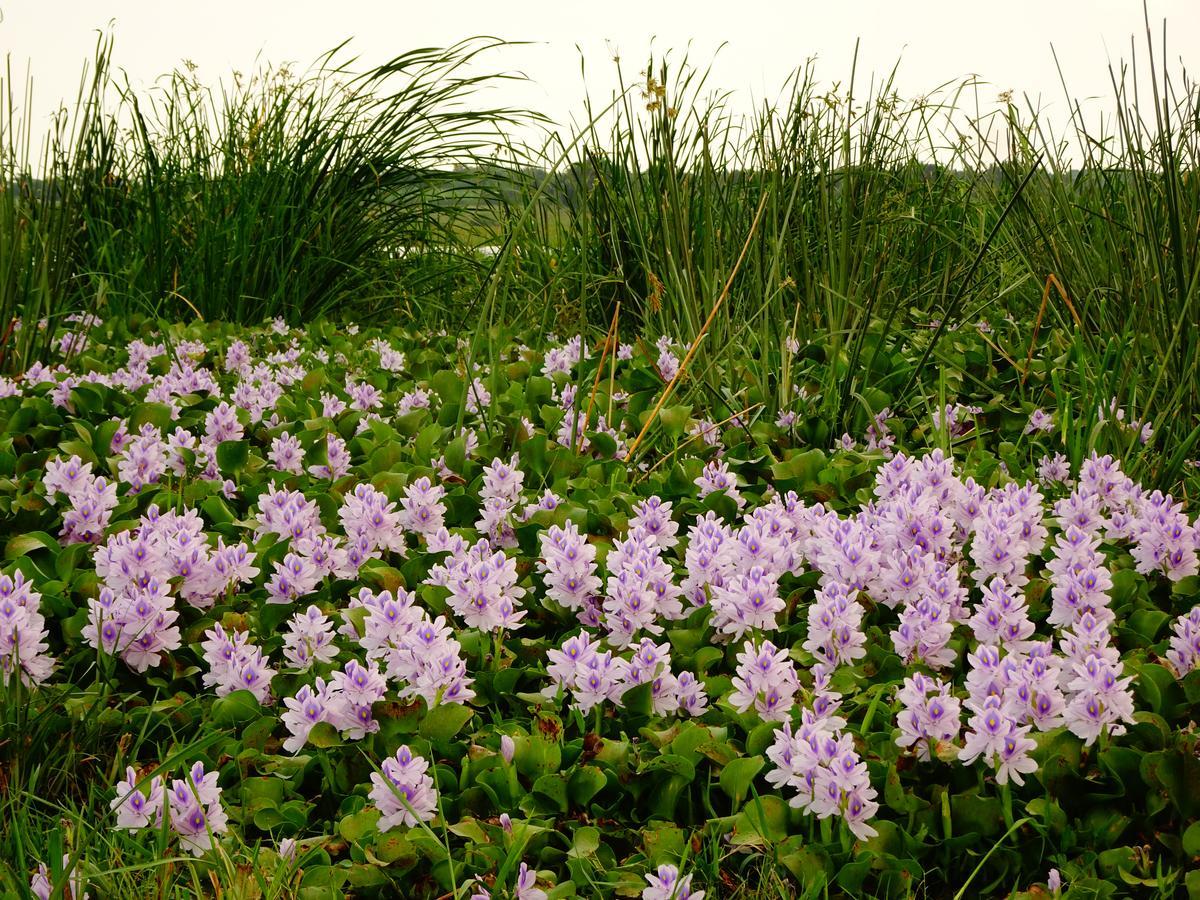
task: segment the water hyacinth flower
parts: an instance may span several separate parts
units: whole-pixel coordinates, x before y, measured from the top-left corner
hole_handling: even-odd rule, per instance
[[[421,756],[414,756],[408,746],[401,746],[393,757],[384,760],[381,766],[382,773],[376,772],[371,775],[372,787],[368,795],[382,814],[378,824],[379,831],[385,832],[399,825],[415,826],[423,821],[429,822],[435,817],[438,796],[432,779],[427,773],[429,763]]]
[[[678,373],[680,365],[679,359],[673,352],[671,347],[672,341],[669,336],[663,335],[655,342],[659,353],[656,364],[660,375],[664,381],[670,382]]]
[[[217,773],[205,771],[204,763],[197,761],[189,770],[185,779],[176,779],[167,793],[171,827],[179,837],[181,845],[188,851],[198,856],[208,851],[212,845],[212,836],[228,831],[227,817],[220,802],[221,789],[217,783]]]
[[[1047,456],[1041,457],[1038,464],[1038,480],[1045,485],[1049,485],[1057,483],[1066,484],[1070,483],[1070,467],[1067,458],[1061,453],[1056,452],[1053,457]]]
[[[331,621],[318,607],[311,605],[302,613],[298,613],[289,620],[288,630],[284,635],[283,655],[290,665],[299,671],[306,671],[318,663],[330,663],[337,657],[338,649],[334,643],[335,635]]]
[[[547,893],[536,887],[537,877],[536,871],[529,868],[523,860],[520,864],[514,888],[514,894],[515,900],[547,900]]]
[[[1020,726],[1007,715],[1000,697],[990,695],[984,698],[968,700],[967,705],[974,713],[969,721],[965,743],[959,754],[959,759],[968,764],[981,757],[996,770],[997,781],[1004,785],[1010,778],[1018,784],[1023,784],[1023,776],[1037,769],[1037,763],[1027,755],[1037,745],[1027,736],[1030,726]]]
[[[62,857],[62,870],[69,875],[67,882],[56,896],[68,896],[73,900],[87,900],[90,896],[86,889],[86,879],[82,869],[82,862],[77,860],[73,870],[71,866],[71,853],[64,853]],[[39,900],[50,900],[53,895],[53,885],[49,868],[45,863],[39,863],[38,868],[30,882],[30,891]]]
[[[289,732],[289,736],[282,744],[284,750],[295,755],[306,745],[311,729],[321,722],[330,722],[335,728],[340,720],[339,712],[336,705],[340,700],[322,678],[317,678],[314,686],[302,685],[294,696],[285,698],[284,703],[286,710],[280,719]]]
[[[784,602],[779,596],[775,577],[759,566],[752,566],[748,571],[724,585],[713,588],[711,602],[713,613],[710,624],[720,632],[730,635],[735,639],[742,637],[748,631],[773,631],[777,626],[776,615],[784,609]]]
[[[297,841],[293,838],[285,838],[280,841],[277,849],[277,853],[280,858],[290,863],[295,862],[297,858]]]
[[[89,618],[81,634],[93,648],[112,655],[119,655],[130,668],[139,673],[162,662],[164,655],[182,646],[180,632],[175,624],[178,614],[164,584],[152,576],[141,589],[118,593],[106,586],[100,590],[98,597],[88,600]]]
[[[897,694],[903,705],[897,719],[901,734],[896,740],[897,745],[905,748],[914,747],[919,760],[931,760],[933,747],[939,742],[950,742],[957,738],[961,725],[961,702],[951,694],[951,686],[947,683],[918,673],[905,679]]]
[[[447,603],[457,616],[463,619],[467,626],[489,631],[518,629],[526,613],[518,605],[526,590],[519,586],[515,560],[501,551],[495,551],[487,540],[480,540],[469,548],[454,554],[445,564],[434,567],[426,583],[448,587],[450,591]]]
[[[1178,678],[1182,678],[1200,665],[1200,604],[1187,614],[1178,618],[1173,625],[1170,647],[1166,655]]]
[[[1134,708],[1130,687],[1132,678],[1122,677],[1123,665],[1118,661],[1112,661],[1094,652],[1082,662],[1076,662],[1073,667],[1074,677],[1067,686],[1073,692],[1064,716],[1069,729],[1089,745],[1103,732],[1119,736],[1125,732],[1125,724],[1132,724]]]
[[[379,549],[395,552],[404,552],[403,533],[400,526],[401,514],[383,493],[366,483],[355,486],[352,492],[346,495],[338,514],[345,534],[353,542],[366,545],[372,551]]]
[[[0,675],[6,688],[15,675],[25,686],[36,686],[48,680],[56,661],[48,652],[49,646],[46,640],[49,633],[40,610],[41,593],[34,591],[19,568],[12,576],[0,575]]]
[[[81,543],[99,544],[118,501],[116,483],[91,474],[91,463],[83,464],[77,456],[72,456],[67,461],[53,460],[47,463],[47,470],[43,482],[48,502],[55,504],[59,493],[66,495],[70,507],[64,511],[60,539],[64,544]]]
[[[209,666],[209,672],[203,676],[203,685],[216,688],[217,697],[226,696],[234,690],[249,690],[261,704],[267,705],[273,702],[270,692],[270,682],[276,673],[261,650],[249,642],[249,635],[245,633],[227,633],[219,623],[204,633],[206,639],[202,644],[205,660]]]
[[[663,632],[662,619],[677,620],[684,616],[681,598],[682,590],[674,581],[674,573],[669,563],[663,559],[662,549],[652,535],[635,526],[623,540],[617,541],[606,560],[610,575],[605,584],[605,596],[603,600],[604,624],[608,630],[610,643],[619,648],[628,646],[641,630],[657,636]]]
[[[126,779],[117,784],[116,793],[109,807],[117,812],[117,827],[133,831],[149,826],[157,827],[161,822],[164,805],[165,790],[162,775],[156,775],[148,781],[141,779],[143,790],[138,787],[139,781],[136,770],[132,767],[126,767]]]
[[[327,722],[347,739],[360,740],[368,734],[379,731],[379,722],[374,718],[373,705],[384,697],[387,686],[374,661],[364,666],[356,660],[352,660],[340,671],[335,672],[328,683],[318,676],[313,686],[302,685],[294,696],[284,699],[286,711],[281,718],[290,735],[283,745],[288,752],[297,753],[307,742],[310,732],[318,723]]]
[[[537,873],[523,861],[521,861],[513,889],[512,897],[516,900],[545,900],[548,896],[546,892],[536,887]],[[478,884],[470,896],[470,900],[491,900],[491,895],[487,888]]]
[[[820,588],[808,610],[808,636],[802,647],[828,666],[835,667],[842,664],[853,665],[854,661],[866,655],[866,637],[861,628],[864,611],[863,607],[845,586],[837,582],[831,582]]]
[[[585,715],[604,702],[610,702],[617,706],[621,706],[621,698],[630,686],[627,680],[629,665],[626,661],[618,657],[610,650],[592,655],[577,668],[571,686],[575,708]]]
[[[348,474],[351,458],[344,440],[334,432],[326,434],[326,463],[310,465],[307,471],[315,477],[327,480],[337,480]]]
[[[591,598],[596,597],[602,583],[596,572],[596,547],[587,541],[574,522],[569,520],[561,527],[554,525],[542,532],[539,537],[542,555],[537,564],[538,569],[543,573],[548,597],[565,608],[573,610],[583,610]]]
[[[445,494],[444,488],[439,485],[434,485],[427,476],[421,476],[406,486],[401,502],[402,510],[400,521],[401,525],[408,530],[427,537],[431,536],[444,526],[446,507],[441,501]]]
[[[644,875],[649,886],[642,890],[642,900],[703,900],[707,891],[696,891],[691,888],[692,874],[681,875],[677,867],[669,864],[662,864],[654,872]]]
[[[272,439],[271,447],[267,458],[277,471],[298,475],[303,474],[303,449],[299,439],[292,436],[285,430],[278,436]]]
[[[758,642],[747,640],[737,658],[738,662],[737,673],[733,681],[734,692],[729,697],[730,702],[738,712],[745,712],[753,707],[758,715],[765,721],[786,721],[789,717],[799,685],[794,665],[788,658],[788,652],[777,648],[769,641]]]
[[[998,576],[983,586],[983,598],[970,622],[977,641],[983,644],[998,644],[1006,648],[1019,647],[1034,631],[1034,624],[1029,620],[1024,596],[1021,592],[1009,589],[1002,578]]]
[[[1053,431],[1054,425],[1053,418],[1041,408],[1036,408],[1031,414],[1028,421],[1023,430],[1023,434],[1030,434],[1036,432],[1049,433]]]
[[[712,493],[722,492],[734,500],[739,509],[745,506],[746,501],[739,492],[735,477],[729,470],[727,464],[720,460],[715,460],[707,463],[701,473],[694,482],[699,489],[698,498],[702,499]]]

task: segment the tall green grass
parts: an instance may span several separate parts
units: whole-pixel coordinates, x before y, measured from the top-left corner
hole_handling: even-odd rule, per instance
[[[666,332],[688,343],[695,339],[746,241],[748,228],[765,196],[765,212],[729,299],[712,324],[697,355],[693,387],[737,405],[737,385],[751,387],[772,413],[790,402],[782,373],[784,342],[793,337],[829,363],[822,392],[824,417],[839,427],[860,414],[862,392],[893,372],[877,368],[919,320],[959,316],[965,297],[957,289],[972,270],[1009,198],[988,169],[975,167],[962,146],[946,142],[943,131],[958,109],[965,85],[951,85],[933,97],[905,103],[895,94],[894,72],[861,86],[856,73],[840,88],[823,87],[811,63],[792,75],[778,100],[745,117],[730,113],[729,95],[709,90],[710,70],[693,67],[685,57],[677,63],[651,60],[639,84],[629,85],[622,74],[618,101],[600,116],[587,101],[587,124],[560,179],[562,189],[529,198],[544,208],[517,239],[535,277],[512,286],[535,300],[573,298],[585,320],[606,324],[618,299],[627,325],[652,337]]]
[[[1012,141],[1002,167],[1008,178],[1036,152],[1044,161],[1039,177],[1011,218],[1001,256],[1040,282],[1053,272],[1065,286],[1066,300],[1053,293],[1045,317],[1063,335],[1062,360],[1084,372],[1075,390],[1086,395],[1086,417],[1081,430],[1110,450],[1126,455],[1135,471],[1156,465],[1154,473],[1167,483],[1177,478],[1184,460],[1194,455],[1200,428],[1200,209],[1200,88],[1183,72],[1172,74],[1164,34],[1157,51],[1148,26],[1142,59],[1134,43],[1129,60],[1111,67],[1112,98],[1102,118],[1091,116],[1072,98],[1064,77],[1063,90],[1072,108],[1065,135],[1056,135],[1030,105],[1009,104],[1004,115]],[[1134,420],[1151,419],[1157,431],[1153,444],[1165,453],[1144,455],[1132,430],[1102,427],[1095,410],[1115,400]]]
[[[525,145],[515,136],[536,114],[486,105],[486,89],[503,75],[479,74],[501,42],[476,38],[445,49],[419,49],[362,72],[339,46],[302,74],[270,68],[211,87],[184,69],[142,93],[111,76],[111,43],[102,40],[71,115],[61,115],[39,161],[10,75],[0,116],[5,191],[0,204],[0,321],[57,319],[73,308],[252,321],[278,315],[298,322],[321,315],[401,317],[475,332],[470,359],[485,358],[489,328],[519,326],[602,335],[620,302],[622,339],[695,341],[734,266],[760,203],[765,210],[729,294],[698,348],[678,397],[724,416],[754,405],[763,418],[793,407],[798,382],[816,394],[805,439],[822,444],[888,405],[913,411],[960,393],[1003,397],[1014,413],[1036,405],[1072,408],[1068,437],[1074,458],[1096,449],[1124,454],[1139,476],[1176,483],[1200,436],[1200,305],[1196,298],[1200,276],[1200,92],[1149,31],[1112,70],[1112,95],[1099,105],[1074,100],[1064,79],[1069,112],[1060,118],[973,81],[949,82],[914,100],[898,96],[894,71],[823,82],[811,61],[797,69],[775,97],[743,115],[706,66],[672,55],[651,58],[635,75],[617,62],[617,88],[609,99],[584,96],[577,126]],[[6,328],[4,365],[16,371],[50,351],[48,331]],[[966,366],[954,335],[984,319],[993,329],[989,359]],[[1147,454],[1131,430],[1101,420],[1113,398],[1130,419],[1154,421],[1158,432]],[[491,262],[471,252],[481,242],[503,247]],[[805,348],[794,358],[784,347],[793,337]]]
[[[414,317],[430,302],[447,301],[478,261],[460,252],[459,236],[486,188],[460,174],[483,165],[502,132],[526,118],[520,111],[484,106],[480,92],[505,75],[479,71],[482,61],[503,42],[479,37],[445,48],[419,48],[361,72],[343,44],[323,56],[305,73],[270,67],[211,86],[184,68],[140,93],[111,74],[111,41],[100,42],[88,91],[82,94],[70,143],[55,135],[44,165],[47,187],[37,196],[7,195],[3,245],[25,261],[5,266],[8,295],[79,305],[102,293],[109,314],[151,311],[169,318],[200,316],[246,323],[278,315],[298,322],[348,307],[394,315],[397,304],[409,299]],[[35,235],[22,228],[22,218],[51,222]],[[7,163],[5,182],[22,185],[22,169]],[[28,139],[28,118],[23,130],[5,129],[12,144]],[[57,245],[37,254],[48,240]]]
[[[604,331],[619,300],[626,336],[670,334],[688,345],[695,340],[739,254],[759,202],[766,198],[765,214],[726,301],[703,340],[681,394],[735,411],[759,400],[769,416],[792,404],[793,374],[816,360],[822,434],[863,427],[869,414],[889,405],[912,409],[937,399],[943,371],[964,368],[953,335],[982,321],[993,329],[994,358],[965,374],[964,393],[1005,396],[1014,411],[1036,404],[1077,409],[1067,435],[1076,458],[1093,449],[1120,452],[1141,475],[1175,482],[1200,433],[1199,318],[1200,183],[1196,176],[1200,108],[1196,85],[1157,58],[1148,32],[1147,57],[1112,69],[1113,95],[1101,110],[1102,131],[1088,130],[1098,111],[1072,99],[1066,123],[973,81],[950,83],[908,102],[895,91],[895,71],[868,80],[855,70],[835,85],[821,82],[811,62],[793,73],[777,100],[735,116],[730,95],[710,87],[710,69],[660,57],[631,79],[618,65],[619,90],[604,110],[585,98],[582,128],[522,157],[525,167],[514,169],[522,215],[508,217],[520,264],[506,268],[505,312],[525,309],[533,321]],[[1155,421],[1157,454],[1144,454],[1133,431],[1100,419],[1114,398],[1130,419]],[[1043,291],[1051,274],[1066,288],[1067,302],[1054,289],[1043,310]],[[808,346],[798,362],[782,350],[789,336]]]
[[[108,75],[109,44],[101,41],[94,61],[84,69],[73,108],[61,107],[45,135],[37,134],[32,115],[33,81],[29,74],[17,82],[10,57],[0,80],[0,372],[22,371],[33,362],[49,355],[54,327],[36,327],[42,319],[55,326],[68,313],[82,306],[89,289],[79,264],[79,249],[84,239],[80,210],[83,194],[94,185],[95,173],[85,166],[86,146],[104,118],[100,102]]]

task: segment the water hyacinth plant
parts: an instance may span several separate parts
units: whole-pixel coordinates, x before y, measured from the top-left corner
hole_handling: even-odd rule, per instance
[[[687,58],[655,58],[575,126],[531,150],[510,137],[536,115],[482,105],[499,42],[483,38],[361,67],[339,46],[303,75],[270,68],[215,89],[186,67],[146,93],[116,81],[102,40],[73,119],[58,118],[39,171],[9,74],[0,92],[0,734],[0,892],[5,896],[136,897],[691,898],[986,896],[1200,896],[1200,524],[1200,400],[1195,389],[1197,91],[1160,57],[1113,73],[1116,135],[1091,132],[1073,104],[1074,161],[1044,116],[1007,94],[988,108],[977,82],[955,83],[914,102],[897,96],[895,74],[824,85],[810,63],[745,119]]]
[[[1115,457],[1097,452],[1046,471],[1063,438],[1032,409],[1018,417],[970,395],[953,400],[978,423],[944,451],[924,409],[871,419],[875,445],[864,432],[824,448],[796,446],[790,423],[711,426],[704,440],[654,433],[640,462],[621,454],[650,404],[641,379],[658,376],[659,353],[648,348],[618,360],[584,352],[582,341],[523,336],[469,373],[491,399],[467,411],[460,388],[466,372],[445,368],[467,338],[390,328],[189,325],[132,343],[118,320],[93,325],[88,340],[109,366],[35,366],[3,397],[2,504],[11,524],[0,582],[7,815],[0,829],[0,876],[14,891],[71,885],[94,895],[195,892],[197,878],[285,897],[404,890],[415,896],[753,896],[753,888],[890,894],[897,879],[1038,889],[1053,867],[1071,890],[1128,882],[1183,886],[1199,813],[1189,789],[1196,748],[1187,723],[1200,712],[1200,533],[1185,503],[1133,479]],[[599,372],[612,384],[589,413],[581,390]],[[974,428],[999,428],[1010,448],[972,438]],[[1137,840],[1154,833],[1181,835],[1145,850]],[[689,418],[716,424],[720,413],[694,409]]]

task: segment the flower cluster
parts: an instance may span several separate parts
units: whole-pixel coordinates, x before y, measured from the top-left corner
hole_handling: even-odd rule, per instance
[[[229,633],[218,623],[205,633],[206,640],[201,644],[209,670],[203,677],[203,685],[214,688],[217,696],[225,696],[235,690],[248,690],[264,705],[271,703],[270,683],[276,671],[270,667],[269,660],[260,649],[252,644],[246,631]]]
[[[160,828],[165,811],[172,831],[178,836],[181,846],[195,855],[200,856],[211,848],[213,837],[228,830],[227,818],[220,801],[221,793],[217,772],[206,772],[203,761],[197,761],[188,770],[184,779],[175,779],[168,790],[162,775],[139,779],[138,774],[132,767],[127,768],[125,780],[118,783],[111,807],[117,813],[117,826],[132,831]]]
[[[458,547],[443,564],[434,566],[426,583],[447,588],[450,592],[447,601],[452,611],[464,621],[467,626],[489,631],[518,629],[526,613],[518,605],[526,590],[517,584],[518,578],[515,559],[498,550],[493,550],[488,540],[480,540],[473,545]]]
[[[685,671],[676,676],[671,671],[671,657],[669,644],[655,644],[650,638],[643,638],[628,661],[611,651],[601,651],[599,641],[592,641],[585,632],[568,638],[559,648],[547,651],[547,671],[552,683],[544,692],[550,698],[561,690],[570,692],[576,709],[585,714],[606,701],[621,707],[624,693],[640,684],[651,684],[651,703],[656,714],[663,715],[675,712],[693,716],[702,714],[707,706],[708,699],[702,684],[693,673]]]
[[[291,734],[283,743],[284,750],[296,754],[306,743],[313,728],[320,723],[327,723],[348,739],[359,740],[379,730],[379,724],[373,714],[373,704],[383,698],[387,689],[385,680],[374,661],[364,665],[352,658],[342,670],[334,673],[330,682],[318,676],[313,685],[302,685],[295,695],[283,700],[287,710],[280,719]]]
[[[598,606],[598,592],[602,581],[596,574],[596,548],[585,539],[574,522],[568,521],[561,527],[553,525],[540,534],[541,556],[537,564],[544,577],[548,597],[565,608],[580,612],[582,617],[587,612],[594,612]],[[584,624],[599,625],[598,617]]]
[[[375,594],[363,588],[352,602],[351,609],[360,607],[366,610],[360,644],[369,660],[381,662],[386,679],[400,683],[398,691],[400,697],[418,696],[424,698],[429,709],[441,702],[465,704],[475,696],[460,645],[442,616],[432,620],[415,603],[415,595],[400,589]]]
[[[1167,658],[1180,678],[1200,666],[1200,606],[1195,606],[1187,615],[1179,617],[1173,625],[1173,634],[1171,640],[1171,648],[1167,653]]]
[[[855,750],[852,736],[841,731],[847,722],[836,714],[841,697],[828,689],[828,672],[818,665],[815,672],[813,704],[802,710],[800,723],[794,728],[789,718],[775,734],[775,738],[766,755],[775,766],[766,777],[776,788],[791,787],[798,793],[788,801],[792,805],[822,820],[837,815],[845,822],[855,836],[865,840],[878,832],[868,823],[878,809],[865,764]]]
[[[799,686],[796,670],[786,649],[780,649],[768,640],[758,643],[748,639],[737,657],[738,665],[733,683],[734,691],[729,697],[730,703],[741,713],[753,708],[764,721],[788,721]]]
[[[954,741],[958,737],[961,726],[961,703],[951,692],[951,686],[945,682],[917,673],[905,679],[902,688],[896,693],[903,706],[896,720],[901,733],[895,743],[904,748],[915,746],[919,760],[930,760],[933,747],[938,743]]]
[[[43,481],[48,501],[53,504],[60,493],[67,498],[70,508],[64,512],[60,536],[64,543],[99,543],[111,519],[112,512],[118,501],[116,484],[100,476],[92,474],[92,464],[83,462],[77,455],[65,460],[52,460],[47,463]]]
[[[682,875],[676,866],[664,864],[657,867],[656,871],[645,875],[649,886],[643,889],[641,895],[642,900],[704,900],[707,891],[691,889],[692,874]]]
[[[40,684],[48,678],[56,661],[48,653],[49,646],[46,641],[48,633],[40,607],[41,594],[34,591],[19,568],[12,576],[0,575],[0,674],[6,687],[15,674],[27,686]]]
[[[380,832],[387,831],[399,825],[415,826],[432,820],[437,809],[438,795],[432,778],[427,772],[430,764],[420,756],[414,756],[408,746],[401,746],[392,757],[385,759],[381,766],[381,772],[371,773],[372,786],[369,795],[381,813],[378,825]]]

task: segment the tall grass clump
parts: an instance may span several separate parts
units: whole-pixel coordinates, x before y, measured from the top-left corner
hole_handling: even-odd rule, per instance
[[[389,314],[406,293],[435,303],[439,295],[427,278],[453,275],[457,268],[446,265],[445,248],[455,246],[452,228],[472,207],[471,188],[454,169],[477,165],[503,124],[512,124],[521,114],[509,109],[483,109],[470,105],[476,94],[499,76],[474,72],[478,58],[501,42],[475,38],[448,48],[419,48],[357,75],[339,47],[321,57],[309,72],[297,75],[287,68],[269,68],[215,87],[203,86],[192,71],[176,71],[145,97],[124,86],[108,124],[127,121],[131,127],[109,154],[105,145],[121,132],[99,130],[92,145],[108,170],[91,180],[95,191],[86,207],[89,261],[113,287],[109,303],[117,313],[148,306],[170,316],[202,316],[246,323],[277,315],[298,321],[353,304],[361,311],[387,303]]]
[[[32,117],[33,81],[28,72],[19,85],[15,82],[11,58],[7,58],[0,82],[0,372],[19,372],[49,352],[53,326],[88,297],[89,285],[80,279],[79,252],[84,236],[81,209],[93,173],[85,167],[85,146],[101,126],[103,88],[108,78],[109,42],[101,41],[92,64],[84,70],[73,108],[62,107],[54,116],[45,135],[38,134]],[[37,327],[45,319],[50,327]]]
[[[1148,30],[1143,60],[1132,46],[1129,61],[1110,66],[1112,97],[1101,115],[1090,114],[1063,86],[1072,110],[1065,131],[1056,132],[1034,106],[1009,103],[1004,116],[1011,141],[1001,167],[1009,179],[1036,155],[1044,161],[1009,222],[1004,252],[1050,292],[1035,314],[1042,326],[1059,329],[1061,361],[1085,374],[1073,400],[1084,401],[1085,418],[1077,432],[1126,458],[1131,469],[1142,472],[1154,458],[1162,481],[1171,482],[1194,451],[1200,431],[1200,233],[1200,90],[1184,71],[1173,74],[1166,57],[1165,34],[1157,54]],[[1111,406],[1127,411],[1127,422],[1152,422],[1156,434],[1144,444],[1168,451],[1151,455],[1144,451],[1139,430],[1117,425]]]
[[[863,87],[854,76],[843,87],[822,87],[811,63],[793,73],[779,99],[744,117],[731,113],[728,94],[709,89],[709,70],[696,68],[685,59],[651,61],[639,83],[629,84],[621,72],[618,99],[600,114],[591,105],[553,191],[538,190],[541,213],[527,218],[531,231],[522,242],[523,261],[536,275],[524,284],[548,311],[566,306],[594,324],[609,322],[616,300],[624,300],[623,321],[649,335],[670,334],[688,344],[697,338],[746,241],[748,228],[765,197],[764,213],[727,301],[709,327],[695,358],[693,386],[735,405],[763,399],[768,413],[787,403],[782,348],[792,338],[832,364],[822,391],[822,416],[834,427],[862,414],[862,395],[869,385],[880,394],[864,405],[877,411],[895,398],[885,394],[904,380],[888,355],[916,323],[959,314],[950,305],[1005,206],[990,173],[965,169],[961,148],[943,137],[961,99],[962,84],[912,103],[898,98],[893,72]],[[551,264],[529,264],[541,254],[551,257]],[[560,142],[543,153],[566,153]]]
[[[857,432],[884,407],[935,409],[966,389],[984,397],[1005,395],[1014,414],[1038,405],[1072,410],[1064,427],[1076,465],[1090,451],[1116,452],[1156,483],[1176,483],[1200,436],[1200,348],[1194,323],[1200,319],[1200,184],[1196,179],[1200,94],[1185,72],[1167,65],[1148,32],[1145,56],[1112,66],[1112,96],[1101,113],[1068,94],[1066,121],[974,80],[948,83],[914,100],[899,97],[894,70],[867,80],[853,68],[843,82],[821,82],[811,61],[794,72],[777,98],[744,116],[688,57],[651,59],[635,79],[617,63],[618,87],[603,109],[587,98],[575,131],[519,153],[507,218],[515,262],[503,271],[506,289],[495,292],[508,317],[520,311],[547,327],[606,330],[620,301],[622,333],[651,342],[666,333],[687,347],[704,335],[676,395],[732,413],[755,405],[773,419],[816,363],[818,382],[802,384],[814,400],[805,439],[823,445],[845,429]],[[959,327],[984,328],[988,357],[966,360],[953,337]],[[722,307],[708,319],[744,245],[748,251]],[[1160,430],[1146,445],[1171,451],[1145,453],[1140,425],[1149,422]],[[765,213],[746,244],[760,202]],[[803,348],[796,359],[785,349],[793,340]]]

